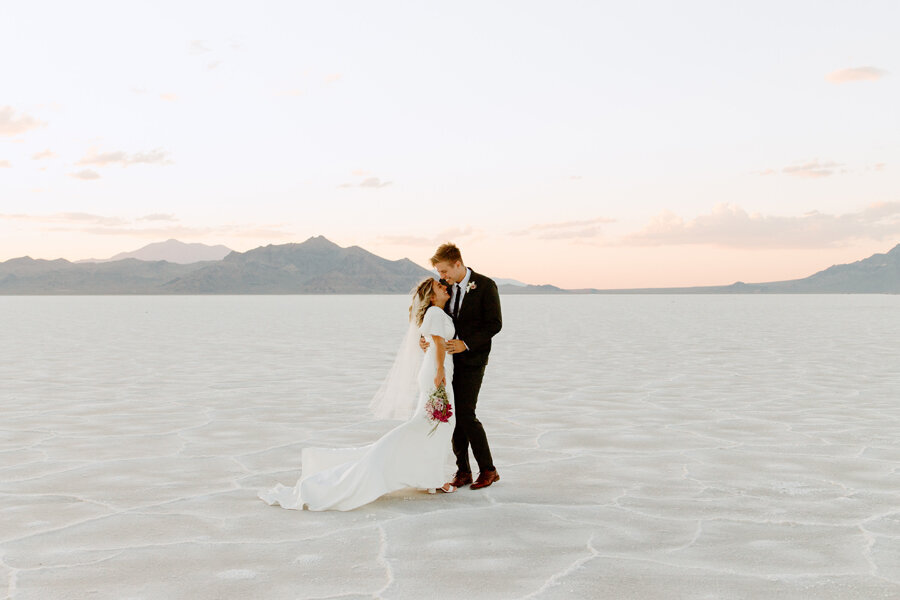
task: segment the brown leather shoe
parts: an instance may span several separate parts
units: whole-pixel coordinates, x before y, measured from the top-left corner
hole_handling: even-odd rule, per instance
[[[479,473],[479,475],[475,482],[471,485],[470,489],[480,489],[489,486],[500,479],[499,475],[496,470],[492,470]]]
[[[463,486],[471,484],[473,482],[472,473],[461,473],[457,472],[450,484],[457,488],[461,488]]]

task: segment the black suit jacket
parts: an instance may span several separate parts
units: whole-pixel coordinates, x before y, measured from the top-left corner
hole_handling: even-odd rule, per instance
[[[476,285],[464,294],[459,316],[454,321],[457,338],[465,342],[468,347],[467,351],[453,355],[455,366],[468,366],[475,367],[487,365],[491,346],[491,339],[502,329],[502,317],[498,289],[494,281],[487,277],[477,273],[473,269],[469,283]],[[452,301],[448,301],[445,310],[452,318]]]

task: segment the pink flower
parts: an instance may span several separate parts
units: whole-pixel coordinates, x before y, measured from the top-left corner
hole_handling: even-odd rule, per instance
[[[440,386],[430,395],[425,407],[426,417],[429,421],[434,423],[434,427],[429,431],[428,436],[432,435],[436,430],[440,423],[447,423],[452,415],[452,408],[446,393],[444,386]]]

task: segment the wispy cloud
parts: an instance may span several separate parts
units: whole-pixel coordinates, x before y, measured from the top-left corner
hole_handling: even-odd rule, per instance
[[[593,238],[601,235],[602,225],[613,223],[614,219],[600,217],[592,219],[570,221],[564,222],[539,224],[533,225],[525,229],[511,232],[511,235],[520,236],[526,235],[546,240],[565,239],[574,239]]]
[[[161,93],[159,96],[160,99],[167,102],[176,102],[178,99],[178,95],[174,93]]]
[[[32,160],[39,160],[56,157],[57,155],[49,149],[43,150],[32,155]]]
[[[359,185],[359,187],[366,188],[373,188],[377,189],[391,185],[392,182],[389,181],[383,182],[377,177],[368,177],[362,181]]]
[[[113,151],[101,152],[96,148],[92,148],[75,164],[81,166],[91,166],[102,167],[112,165],[118,165],[124,167],[137,164],[171,165],[173,162],[168,156],[167,152],[159,148],[144,152],[140,152],[129,154],[123,151]]]
[[[6,160],[0,160],[0,168],[11,168],[12,165],[11,165],[10,161]]]
[[[207,71],[211,71],[216,69],[225,62],[221,57],[221,52],[213,49],[203,40],[194,40],[189,44],[188,51],[191,56],[203,56],[207,61],[204,66]],[[236,50],[240,49],[240,45],[234,42],[228,44],[232,50]],[[213,56],[205,56],[205,55],[213,54]]]
[[[900,237],[900,202],[874,203],[857,212],[837,215],[826,214],[815,211],[798,216],[778,216],[749,213],[740,207],[725,203],[715,206],[711,213],[691,219],[686,219],[666,210],[653,219],[643,230],[624,237],[618,242],[624,245],[644,246],[705,244],[736,248],[820,248],[836,246],[858,239],[880,240]]]
[[[156,214],[151,214],[140,217],[136,220],[141,221],[167,221],[174,222],[179,220],[172,214],[168,214],[154,213]]]
[[[879,80],[888,74],[889,72],[870,66],[860,67],[839,69],[831,72],[825,76],[825,80],[834,84],[869,81],[875,81]]]
[[[820,161],[816,159],[814,160],[783,168],[782,171],[785,174],[798,177],[813,178],[827,177],[838,171],[843,165],[834,161]]]
[[[355,188],[378,189],[391,185],[392,181],[383,181],[377,177],[368,177],[358,184],[352,184],[348,183],[339,185],[338,188]]]
[[[15,110],[10,106],[4,106],[0,108],[0,136],[16,136],[41,127],[46,126],[46,123],[30,115],[23,113],[17,115]]]
[[[292,237],[293,233],[285,230],[279,225],[224,224],[215,226],[193,227],[180,224],[175,216],[166,214],[150,215],[134,219],[75,212],[39,215],[19,214],[0,214],[0,220],[12,220],[32,223],[46,231],[73,231],[98,235],[126,235],[153,238],[164,237],[168,238],[187,237],[220,236],[259,238],[267,239]],[[170,225],[154,225],[158,222],[170,222]]]
[[[474,228],[468,225],[467,227],[447,229],[439,232],[433,236],[387,235],[378,237],[377,242],[383,244],[392,245],[422,247],[436,247],[441,244],[450,241],[456,241],[476,236],[480,233]]]
[[[339,73],[334,73],[326,75],[323,79],[324,84],[330,84],[338,82],[342,79],[343,75]]]
[[[100,179],[101,175],[95,171],[90,169],[84,169],[77,172],[71,173],[70,172],[69,176],[74,178],[87,181]]]
[[[223,227],[213,233],[236,237],[257,238],[269,239],[270,238],[287,238],[294,237],[294,233],[280,228],[276,225],[272,226],[249,227],[239,226]]]
[[[849,170],[845,164],[829,160],[821,161],[817,157],[816,159],[799,162],[780,169],[770,168],[760,171],[753,172],[761,176],[767,176],[781,174],[803,178],[821,178],[830,176],[837,173],[847,173]]]
[[[188,50],[191,55],[198,55],[208,53],[212,51],[210,48],[208,48],[203,40],[191,40]]]
[[[128,222],[120,217],[110,217],[88,213],[76,212],[64,212],[44,215],[14,214],[0,214],[0,219],[36,222],[40,223],[57,224],[98,225],[107,226],[120,226]]]

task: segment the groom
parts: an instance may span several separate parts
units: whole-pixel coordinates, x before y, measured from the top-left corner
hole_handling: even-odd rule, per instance
[[[453,355],[454,364],[453,387],[457,422],[452,437],[453,452],[456,456],[457,472],[451,484],[456,487],[471,484],[471,490],[489,486],[499,479],[482,424],[475,415],[476,404],[491,346],[491,338],[501,330],[502,322],[498,290],[494,281],[464,266],[459,248],[448,242],[440,246],[431,259],[431,263],[440,276],[449,286],[450,298],[444,309],[452,317],[456,330],[456,339],[446,341],[447,352]],[[480,473],[474,483],[469,458],[470,445]]]

